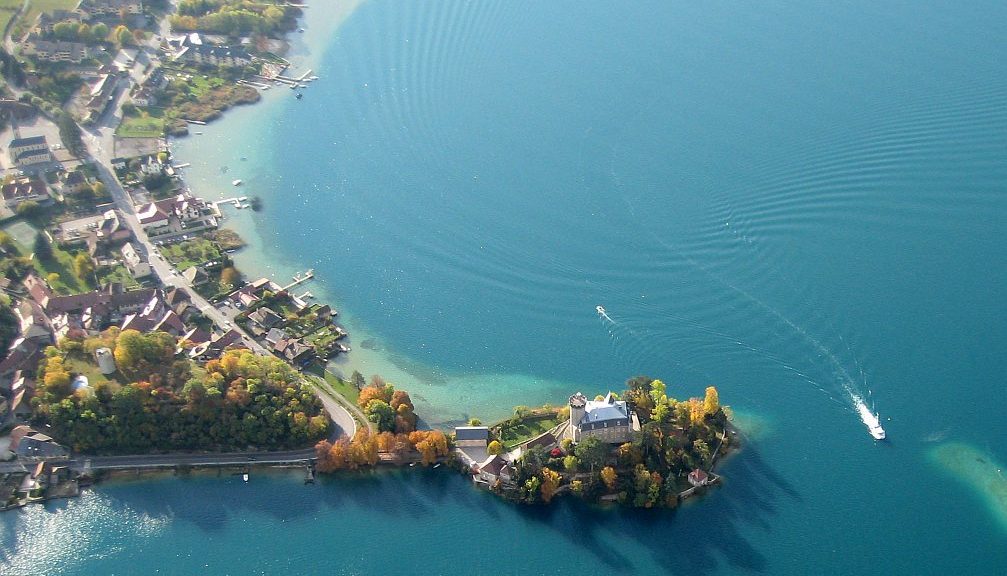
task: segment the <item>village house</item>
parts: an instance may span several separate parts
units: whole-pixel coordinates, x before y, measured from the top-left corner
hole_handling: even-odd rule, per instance
[[[11,160],[16,166],[21,167],[52,161],[52,157],[45,136],[35,136],[33,137],[19,138],[12,140],[9,144],[9,156]]]
[[[464,426],[460,427],[455,427],[455,444],[459,447],[465,448],[468,447],[476,447],[485,449],[489,440],[489,431],[488,427],[482,426]]]
[[[63,173],[62,181],[63,183],[63,194],[75,194],[79,193],[90,186],[84,173],[79,170],[72,171]]]
[[[25,425],[21,425],[14,428],[10,434],[11,441],[8,449],[19,457],[24,458],[46,458],[67,456],[68,452],[66,448],[54,442],[52,438]]]
[[[266,333],[271,329],[280,326],[285,320],[269,308],[263,306],[248,314],[248,319],[252,324],[253,332],[256,327],[260,335]]]
[[[228,295],[228,302],[237,308],[244,309],[250,306],[261,299],[261,295],[267,290],[275,292],[279,292],[282,288],[267,278],[261,278],[248,283]]]
[[[579,392],[569,397],[570,415],[565,435],[576,443],[590,437],[596,437],[607,443],[620,444],[629,441],[633,432],[639,430],[640,426],[636,414],[630,411],[625,401],[615,399],[614,395],[610,392],[601,400],[589,400]]]
[[[49,318],[38,303],[27,299],[20,302],[14,309],[19,321],[20,337],[41,346],[45,346],[53,342],[53,328]]]
[[[165,332],[173,336],[178,337],[185,333],[188,329],[175,312],[165,304],[158,292],[150,300],[141,311],[125,316],[121,325],[121,330],[135,330],[142,333],[147,333],[157,331]]]
[[[5,205],[12,211],[24,202],[31,201],[42,204],[48,204],[51,200],[47,187],[42,179],[36,176],[22,177],[0,187]],[[29,155],[36,152],[30,151]]]
[[[211,279],[209,275],[202,266],[191,266],[183,271],[181,275],[191,286],[196,287],[209,283]]]
[[[128,242],[122,246],[121,252],[124,264],[131,275],[136,279],[142,279],[150,276],[152,272],[149,263],[144,259],[136,248],[132,243]]]
[[[11,391],[16,382],[18,373],[25,374],[35,374],[39,362],[43,356],[43,346],[23,338],[17,338],[8,348],[6,357],[0,363],[0,389]]]
[[[240,345],[242,341],[242,337],[240,333],[233,329],[221,334],[214,334],[209,341],[193,347],[189,352],[190,358],[201,361],[206,361],[219,358],[228,347]]]
[[[514,475],[514,470],[510,463],[500,455],[493,455],[485,461],[473,467],[474,480],[484,482],[492,486],[498,481],[506,483],[513,481]]]
[[[185,192],[176,196],[163,200],[148,203],[137,208],[137,217],[141,226],[151,237],[161,237],[196,232],[217,227],[218,223],[209,206],[203,199],[194,197]]]
[[[127,291],[119,284],[112,284],[105,289],[79,294],[64,296],[55,295],[46,283],[35,274],[30,274],[24,279],[24,284],[33,300],[40,305],[50,318],[63,314],[71,314],[77,316],[88,331],[97,331],[110,324],[117,324],[128,315],[141,311],[150,300],[161,291],[154,289],[144,289]]]
[[[158,103],[156,90],[150,87],[145,86],[137,89],[131,97],[131,101],[135,106],[144,107],[154,106]]]

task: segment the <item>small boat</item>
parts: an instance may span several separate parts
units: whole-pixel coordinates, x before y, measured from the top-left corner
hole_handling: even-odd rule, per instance
[[[604,307],[600,305],[599,304],[596,308],[597,313],[601,315],[606,315],[607,313]]]
[[[243,183],[241,179],[237,179],[231,182],[234,187],[241,186]]]
[[[201,132],[195,132],[196,135],[203,135],[203,132],[199,131]]]
[[[303,93],[297,93],[296,96],[297,99],[302,99],[303,97]]]
[[[248,473],[244,473],[242,476],[244,482],[248,482],[249,480],[249,475]]]
[[[413,462],[409,464],[410,467],[414,467],[416,464],[416,462]]]
[[[433,466],[434,470],[435,469],[441,466],[441,463],[438,463]]]

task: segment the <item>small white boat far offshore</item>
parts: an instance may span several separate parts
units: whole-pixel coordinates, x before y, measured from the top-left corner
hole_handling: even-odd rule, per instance
[[[244,183],[243,182],[241,179],[237,179],[231,182],[234,187],[240,186]]]
[[[596,305],[596,310],[599,315],[607,315],[606,311],[604,307],[600,305],[598,305],[597,307]]]
[[[243,476],[243,480],[244,482],[248,482],[249,480],[249,475],[248,473],[244,473]]]
[[[880,419],[876,413],[872,412],[861,397],[854,395],[853,398],[858,414],[863,422],[867,427],[870,434],[875,440],[882,440],[886,438],[886,433],[880,423]]]

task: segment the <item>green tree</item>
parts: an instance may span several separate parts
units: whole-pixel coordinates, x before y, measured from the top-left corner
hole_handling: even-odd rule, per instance
[[[35,238],[33,248],[36,258],[47,262],[52,260],[54,255],[50,242],[43,232],[37,232]]]
[[[596,437],[590,437],[577,444],[574,448],[574,453],[581,463],[593,472],[594,470],[603,466],[611,450],[609,445]]]
[[[104,42],[108,37],[109,33],[109,29],[107,25],[100,22],[91,27],[91,34],[94,41],[99,42]]]
[[[59,22],[53,26],[53,34],[58,38],[64,40],[76,40],[79,27],[71,22]]]
[[[573,455],[566,455],[563,460],[564,468],[569,472],[576,472],[579,464],[579,461],[577,457]]]
[[[480,419],[474,417],[469,419],[468,424],[470,426],[482,426],[482,423]]]
[[[32,219],[42,214],[42,207],[36,202],[32,200],[27,200],[18,205],[15,211],[18,216],[28,219]]]
[[[57,125],[59,129],[60,138],[67,150],[78,157],[83,156],[85,152],[85,148],[82,141],[80,128],[69,114],[61,113],[57,120]]]
[[[711,451],[709,446],[703,439],[698,439],[693,442],[693,450],[698,458],[700,459],[704,466],[704,467],[709,465],[711,457]]]
[[[102,197],[106,195],[107,190],[105,184],[99,180],[96,180],[91,186],[92,191],[95,197]]]
[[[118,25],[113,32],[113,37],[115,41],[120,47],[123,46],[128,45],[133,38],[132,34],[128,28],[124,25]]]
[[[366,405],[365,412],[368,420],[376,424],[380,432],[393,431],[395,427],[395,410],[387,403],[380,399],[373,399]]]

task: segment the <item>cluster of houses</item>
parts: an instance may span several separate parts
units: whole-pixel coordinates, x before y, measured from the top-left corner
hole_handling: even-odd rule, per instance
[[[327,358],[336,353],[349,351],[348,347],[337,341],[347,334],[342,328],[334,323],[336,312],[327,304],[310,304],[288,294],[283,288],[265,277],[247,284],[228,296],[228,302],[243,312],[241,320],[248,331],[265,347],[275,355],[287,361],[296,367],[303,367],[320,358]],[[323,331],[333,334],[332,346],[322,347],[309,341],[313,335]],[[289,319],[271,302],[289,302],[296,312],[296,318]],[[263,300],[267,290],[271,294],[270,301]]]
[[[42,278],[30,273],[23,281],[27,294],[14,308],[19,324],[19,336],[10,346],[5,357],[0,363],[0,417],[22,418],[31,412],[28,403],[35,388],[34,376],[45,348],[69,338],[77,339],[98,334],[111,326],[147,333],[161,331],[175,336],[179,341],[178,353],[200,362],[218,358],[229,346],[242,344],[242,335],[234,329],[213,332],[203,327],[208,325],[185,291],[176,288],[166,292],[159,288],[125,289],[120,285],[113,284],[104,289],[73,295],[57,295]],[[98,349],[95,360],[105,374],[115,373],[114,360],[106,349]]]
[[[23,53],[41,61],[54,62],[66,62],[78,64],[92,56],[91,49],[87,42],[62,40],[55,37],[56,27],[64,23],[75,25],[91,24],[106,20],[110,27],[117,23],[122,15],[138,15],[144,12],[141,0],[82,0],[74,10],[55,10],[48,13],[42,13],[23,45]],[[82,38],[79,40],[99,40]]]

